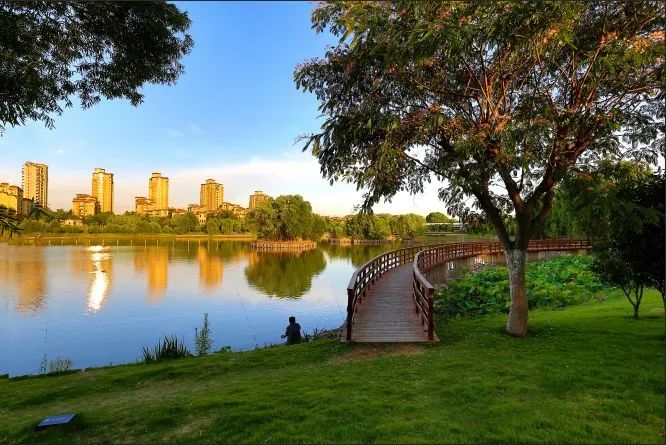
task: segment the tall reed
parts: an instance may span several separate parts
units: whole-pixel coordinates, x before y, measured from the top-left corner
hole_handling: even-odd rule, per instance
[[[175,359],[193,356],[187,348],[183,340],[179,340],[175,335],[167,336],[166,335],[151,349],[144,346],[142,349],[143,362],[147,363],[164,360]]]

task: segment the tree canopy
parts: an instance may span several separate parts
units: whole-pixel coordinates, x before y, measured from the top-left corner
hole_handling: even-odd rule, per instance
[[[529,239],[550,213],[556,185],[573,165],[589,163],[609,154],[621,152],[627,143],[630,153],[652,161],[661,153],[664,136],[664,4],[660,1],[597,0],[545,1],[503,1],[415,2],[403,0],[392,2],[336,2],[320,4],[312,14],[313,29],[318,32],[328,30],[340,39],[323,57],[309,60],[295,68],[296,87],[315,94],[325,119],[320,132],[304,136],[305,146],[318,158],[323,176],[331,181],[346,180],[365,190],[363,208],[367,210],[382,199],[389,199],[402,189],[417,194],[434,178],[448,182],[439,192],[450,214],[468,219],[484,211],[506,251],[512,279],[512,307],[507,330],[514,335],[527,334],[524,259]],[[514,215],[517,236],[511,237],[502,214]]]
[[[426,217],[426,222],[431,223],[450,223],[455,222],[455,219],[450,217],[445,214],[441,212],[430,212]]]
[[[299,195],[282,195],[275,198],[268,198],[250,212],[249,219],[256,229],[259,238],[267,240],[285,240],[306,239],[318,241],[326,229],[326,221],[320,216],[313,213],[310,203],[306,201]]]
[[[64,107],[73,106],[72,96],[77,96],[83,108],[89,108],[103,99],[125,98],[136,106],[142,102],[143,94],[140,89],[145,83],[174,84],[185,68],[180,61],[182,56],[189,53],[194,42],[187,33],[191,23],[186,13],[181,12],[176,5],[162,1],[148,2],[56,2],[37,1],[33,2],[0,2],[0,50],[2,57],[0,72],[0,134],[9,125],[22,125],[28,120],[42,121],[49,128],[53,127],[53,114],[60,115]]]
[[[634,317],[638,319],[638,313],[645,287],[654,287],[660,291],[666,307],[666,299],[664,295],[665,254],[664,193],[666,182],[663,173],[629,178],[621,183],[612,193],[614,203],[610,209],[608,229],[605,239],[596,246],[597,253],[593,269],[602,281],[621,288],[634,310]]]
[[[313,28],[320,32],[327,28],[341,40],[322,57],[298,65],[295,76],[297,86],[316,95],[326,119],[320,132],[306,137],[306,148],[311,148],[327,179],[347,179],[366,189],[365,208],[401,190],[420,192],[432,176],[450,181],[439,193],[455,216],[469,213],[463,202],[473,196],[477,207],[484,210],[496,226],[501,240],[508,241],[499,211],[518,212],[527,227],[520,243],[525,244],[534,224],[544,219],[552,201],[553,187],[570,166],[621,149],[620,139],[633,143],[642,156],[655,158],[663,140],[664,5],[659,1],[551,1],[541,2],[505,1],[419,2],[400,1],[394,2],[327,2],[313,11]]]

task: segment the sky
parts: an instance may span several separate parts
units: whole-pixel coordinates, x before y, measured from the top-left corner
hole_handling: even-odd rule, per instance
[[[55,129],[51,130],[36,121],[17,128],[8,127],[0,139],[0,181],[20,185],[22,164],[27,160],[49,164],[49,207],[69,209],[75,193],[91,193],[91,173],[96,166],[114,173],[114,212],[133,211],[135,196],[146,196],[150,174],[155,170],[170,178],[170,206],[180,208],[198,202],[200,184],[210,177],[225,185],[224,200],[247,206],[249,195],[256,189],[272,195],[299,194],[312,203],[313,210],[324,215],[351,214],[363,195],[351,184],[337,183],[332,186],[320,176],[318,162],[311,154],[302,152],[297,136],[318,130],[322,122],[314,96],[296,89],[293,79],[294,66],[306,59],[323,55],[327,46],[337,42],[330,34],[317,35],[311,28],[310,15],[314,6],[311,2],[259,3],[194,2],[176,4],[188,13],[192,22],[190,33],[195,43],[191,53],[183,58],[185,72],[175,86],[147,85],[143,87],[144,101],[138,108],[123,100],[105,101],[86,111],[74,106],[55,118]],[[437,198],[438,183],[427,185],[424,195],[399,194],[391,202],[375,205],[375,212],[427,214],[432,211],[444,211],[444,205]]]

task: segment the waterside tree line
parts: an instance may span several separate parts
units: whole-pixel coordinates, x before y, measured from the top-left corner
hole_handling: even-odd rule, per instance
[[[14,224],[13,231],[25,235],[48,234],[180,234],[197,233],[211,235],[256,234],[259,239],[275,241],[310,240],[319,241],[325,236],[329,238],[348,238],[373,240],[403,238],[411,238],[422,234],[426,231],[425,218],[416,214],[395,215],[383,214],[360,214],[343,217],[324,217],[313,212],[311,204],[299,195],[283,195],[276,198],[269,198],[250,211],[247,217],[243,218],[228,211],[209,214],[205,225],[200,225],[196,216],[191,213],[176,214],[171,217],[154,217],[128,212],[122,215],[104,212],[82,218],[80,226],[64,223],[69,220],[76,220],[71,212],[60,209],[53,212],[36,213],[22,220],[13,220]]]

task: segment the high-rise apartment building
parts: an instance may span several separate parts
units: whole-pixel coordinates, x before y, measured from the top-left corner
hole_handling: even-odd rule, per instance
[[[34,203],[46,208],[48,203],[48,166],[44,164],[35,163],[27,161],[24,165],[22,171],[22,176],[23,194],[25,198],[32,199]]]
[[[155,209],[158,210],[168,209],[168,178],[163,176],[158,172],[153,172],[151,177],[149,180],[149,194],[148,198],[154,202]]]
[[[200,205],[210,211],[216,211],[223,203],[224,185],[216,183],[215,179],[207,179],[204,184],[201,184],[200,195]]]
[[[258,206],[261,202],[265,201],[270,197],[259,190],[254,192],[254,194],[250,195],[249,202],[249,210],[253,209]]]
[[[97,200],[96,209],[97,212],[113,212],[113,197],[114,189],[113,174],[105,171],[103,168],[95,168],[92,177],[92,196]]]
[[[24,214],[23,201],[23,190],[19,187],[15,185],[10,185],[7,183],[0,183],[0,206],[3,206],[8,209],[15,211],[18,216]]]
[[[97,203],[97,199],[87,194],[77,194],[75,198],[73,198],[72,203],[72,211],[75,217],[84,218],[82,217],[95,215],[96,211]]]

